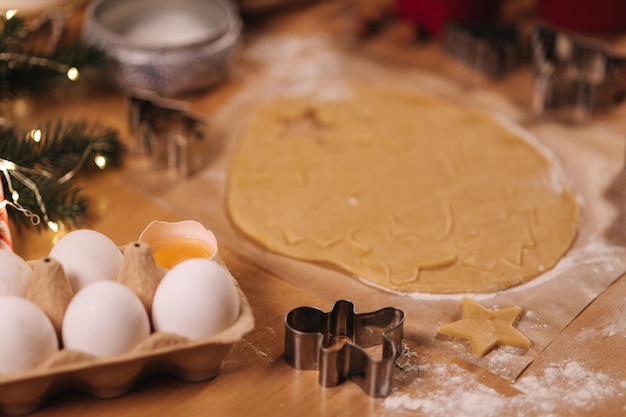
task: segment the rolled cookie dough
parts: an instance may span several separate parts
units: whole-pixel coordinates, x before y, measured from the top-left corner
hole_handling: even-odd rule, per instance
[[[248,236],[277,253],[304,260],[329,264],[384,288],[402,292],[456,293],[497,291],[524,283],[553,267],[570,246],[576,234],[579,211],[575,198],[554,161],[530,143],[486,113],[461,109],[432,98],[377,85],[360,85],[332,94],[278,98],[260,107],[243,133],[231,163],[226,209],[235,225]]]

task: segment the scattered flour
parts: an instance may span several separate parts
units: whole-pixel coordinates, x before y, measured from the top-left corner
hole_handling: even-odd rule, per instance
[[[626,337],[626,300],[622,300],[621,305],[616,306],[613,309],[613,314],[609,316],[599,323],[603,328],[602,332],[603,336],[607,337],[611,337],[616,336]]]
[[[598,318],[593,327],[585,328],[582,329],[577,336],[578,340],[582,343],[587,340],[591,339],[595,339],[599,337],[605,338],[614,337],[619,337],[626,338],[626,299],[616,300],[610,307],[610,313]]]
[[[435,390],[426,390],[412,389],[413,392],[428,392],[423,396],[398,392],[386,398],[383,403],[385,408],[406,412],[411,415],[424,415],[430,417],[442,417],[446,416],[465,417],[475,416],[488,417],[502,416],[521,417],[529,414],[550,417],[561,415],[566,411],[574,414],[578,410],[588,410],[610,398],[618,398],[626,400],[626,381],[620,381],[604,373],[591,371],[578,361],[566,361],[549,366],[542,374],[525,376],[512,386],[522,393],[512,397],[508,397],[478,382],[475,375],[454,364],[441,364],[431,367],[425,372],[424,379],[446,381],[445,385]],[[413,388],[422,383],[417,378]]]
[[[491,354],[484,357],[487,369],[499,375],[504,375],[506,370],[514,363],[516,358],[520,358],[524,353],[524,349],[507,346],[499,346],[491,352]]]
[[[258,63],[266,67],[266,72],[263,77],[259,77],[259,89],[266,90],[268,94],[279,90],[281,95],[288,95],[297,96],[315,93],[317,98],[329,100],[350,94],[343,79],[345,75],[345,66],[341,57],[330,47],[332,40],[329,36],[320,34],[306,36],[298,36],[282,35],[262,37],[247,48],[245,52],[244,59],[252,63]],[[281,62],[281,65],[264,65],[273,62]]]
[[[503,397],[498,397],[496,392],[490,389],[481,386],[481,388],[472,392],[460,392],[453,401],[440,400],[437,395],[426,398],[416,398],[414,399],[407,395],[403,395],[387,398],[384,405],[389,408],[396,408],[400,407],[408,410],[415,411],[419,410],[428,416],[449,416],[462,417],[469,416],[494,417],[500,415],[500,410],[507,398]]]
[[[429,367],[423,375],[425,380],[438,381],[445,381],[445,385],[437,390],[418,389],[414,391],[428,393],[428,395],[420,397],[402,393],[393,394],[384,400],[384,406],[388,409],[411,411],[412,416],[417,411],[424,415],[431,417],[447,416],[464,417],[474,416],[489,417],[496,417],[508,399],[494,390],[476,382],[475,377],[467,371],[456,365],[450,364],[437,364]],[[415,389],[420,382],[419,375],[414,381]]]

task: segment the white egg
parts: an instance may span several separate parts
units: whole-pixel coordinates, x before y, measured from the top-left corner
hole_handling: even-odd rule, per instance
[[[13,295],[23,297],[25,296],[28,283],[32,274],[32,270],[28,264],[20,257],[14,253],[7,250],[0,250],[0,296],[9,295]]]
[[[193,339],[197,339],[214,335],[227,328],[239,317],[239,295],[235,284],[228,271],[216,262],[208,259],[197,258],[184,261],[168,271],[159,284],[155,293],[152,306],[152,321],[155,331],[175,333]]]
[[[52,324],[43,311],[35,304],[23,298],[15,296],[5,296],[0,298],[0,374],[23,372],[36,366],[58,351],[58,341]]]
[[[49,254],[50,257],[54,258],[61,263],[65,274],[68,278],[75,292],[92,283],[103,280],[115,280],[121,268],[123,257],[121,251],[110,238],[103,234],[92,230],[83,229],[73,231],[64,236],[54,245]]]
[[[85,287],[74,296],[67,307],[62,324],[62,339],[65,348],[85,352],[101,357],[117,355],[129,351],[150,334],[150,324],[147,312],[140,300],[129,288],[115,281],[99,281]]]

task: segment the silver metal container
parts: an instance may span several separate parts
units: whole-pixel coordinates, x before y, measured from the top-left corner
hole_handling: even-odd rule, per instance
[[[242,24],[237,7],[232,0],[95,0],[87,6],[83,34],[86,41],[102,48],[116,62],[115,77],[121,88],[128,90],[137,88],[152,91],[164,96],[173,96],[211,87],[227,75],[235,57],[242,30]]]

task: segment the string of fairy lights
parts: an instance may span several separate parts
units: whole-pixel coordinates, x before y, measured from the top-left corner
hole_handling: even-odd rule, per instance
[[[75,81],[79,79],[80,74],[77,68],[62,64],[46,58],[35,57],[28,55],[10,52],[11,53],[0,53],[0,61],[7,61],[17,63],[23,63],[35,66],[40,66],[55,70],[62,74],[64,73],[70,81]]]
[[[21,212],[29,218],[34,225],[38,225],[41,221],[40,216],[25,208],[19,203],[20,195],[13,187],[12,182],[12,175],[21,182],[34,193],[37,202],[43,214],[44,220],[51,230],[56,232],[59,228],[57,223],[50,220],[48,216],[46,207],[44,203],[38,188],[35,183],[21,173],[19,169],[24,169],[11,161],[0,158],[0,169],[7,183],[10,193],[11,201],[6,198],[0,203],[0,209],[4,208],[9,205]]]
[[[25,208],[19,203],[20,195],[18,191],[13,188],[12,176],[19,181],[25,186],[32,191],[35,196],[38,205],[43,215],[43,220],[50,230],[56,232],[60,229],[58,223],[49,219],[47,208],[36,184],[25,175],[25,173],[46,174],[45,172],[37,171],[24,167],[19,166],[12,161],[0,158],[0,170],[7,184],[10,194],[10,200],[5,197],[0,203],[0,210],[9,205],[22,213],[29,218],[33,225],[39,225],[42,220],[40,216]],[[60,184],[66,182],[73,178],[84,164],[93,150],[93,146],[89,146],[84,151],[76,166],[57,180]],[[97,153],[94,157],[94,163],[100,169],[104,169],[107,164],[107,158],[103,155]],[[35,129],[28,134],[40,140],[41,136],[41,130]]]
[[[47,209],[38,187],[27,175],[30,174],[45,175],[53,179],[54,177],[51,173],[20,166],[8,159],[0,158],[0,171],[7,185],[9,193],[0,203],[0,210],[10,206],[17,210],[27,217],[34,226],[38,225],[43,221],[49,229],[56,233],[59,229],[59,224],[49,218]],[[70,81],[77,81],[81,74],[76,67],[60,63],[47,58],[38,57],[14,52],[1,52],[0,61],[5,61],[11,65],[22,64],[44,67],[65,75]],[[41,216],[24,207],[20,203],[20,193],[13,187],[13,181],[18,181],[33,192],[38,206],[42,214]],[[85,149],[75,167],[55,180],[60,184],[70,180],[75,176],[87,160],[94,149],[92,144]],[[24,140],[30,140],[39,143],[44,136],[40,128],[29,130]],[[96,152],[93,162],[100,169],[104,169],[107,164],[107,158],[103,155]],[[0,13],[8,21],[17,15],[17,9],[11,9]]]
[[[77,81],[80,75],[79,70],[75,67],[57,62],[47,58],[33,56],[31,55],[13,52],[2,52],[0,55],[0,61],[5,61],[13,64],[12,65],[20,63],[44,67],[57,71],[61,74],[65,74],[70,81]],[[10,9],[0,13],[4,18],[8,21],[17,16],[18,10],[16,9]]]

